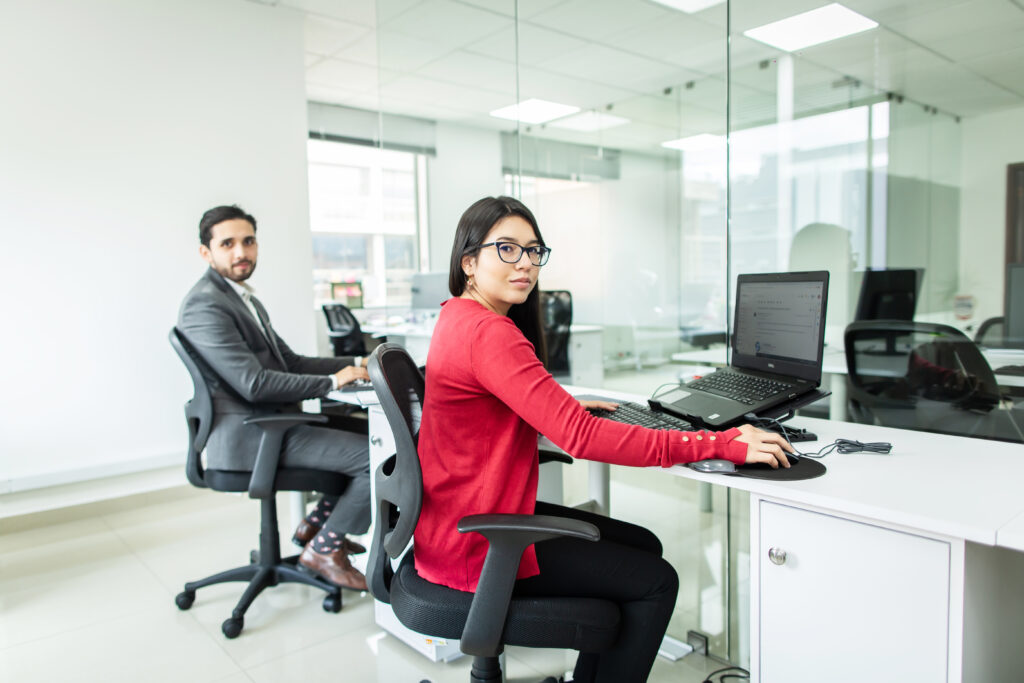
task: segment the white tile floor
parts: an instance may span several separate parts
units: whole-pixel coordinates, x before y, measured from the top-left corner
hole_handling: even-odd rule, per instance
[[[468,658],[445,664],[435,664],[384,633],[374,623],[371,597],[345,592],[343,612],[329,615],[320,608],[322,593],[303,586],[279,586],[264,593],[249,610],[241,637],[229,641],[219,631],[240,593],[241,584],[225,584],[200,590],[192,610],[178,611],[173,600],[182,583],[244,562],[255,543],[259,506],[244,497],[179,488],[164,492],[5,521],[0,553],[0,681],[67,680],[71,681],[266,682],[329,680],[368,682],[450,683],[468,681]],[[574,655],[558,651],[509,648],[506,668],[509,681],[534,681],[570,669]],[[650,681],[698,682],[719,664],[692,654],[674,664],[659,658]]]
[[[345,592],[343,611],[332,615],[321,610],[322,593],[306,586],[285,585],[267,590],[249,609],[241,637],[228,641],[219,630],[241,592],[241,584],[224,584],[201,589],[191,610],[179,611],[173,602],[183,583],[245,562],[257,542],[259,506],[245,497],[198,490],[185,487],[0,521],[0,681],[149,681],[307,683],[312,680],[340,680],[364,683],[447,683],[468,681],[468,657],[448,664],[431,662],[375,626],[371,597]],[[509,681],[530,682],[570,670],[575,654],[560,651],[509,648],[505,673]],[[691,654],[674,663],[659,658],[649,679],[654,682],[698,683],[720,663]],[[690,512],[672,517],[701,518],[667,533],[686,540],[676,566],[699,566],[698,555],[717,518]],[[606,387],[646,393],[676,372],[670,369],[610,376]],[[692,611],[699,588],[684,585],[704,580],[685,572],[677,612]],[[284,535],[291,532],[283,498],[279,503]],[[628,496],[629,483],[612,480],[617,495]],[[678,500],[694,511],[692,492],[682,492]],[[293,547],[283,538],[282,548]]]

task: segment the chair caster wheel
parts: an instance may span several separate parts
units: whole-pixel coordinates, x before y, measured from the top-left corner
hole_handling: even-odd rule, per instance
[[[190,591],[186,590],[178,594],[175,598],[175,603],[180,610],[188,610],[193,604],[195,597],[195,591]]]
[[[340,612],[342,607],[342,603],[340,595],[327,595],[324,599],[322,605],[325,612],[336,613]]]
[[[222,632],[227,638],[232,639],[237,637],[243,629],[244,621],[241,617],[237,618],[233,617],[226,620],[222,624]]]

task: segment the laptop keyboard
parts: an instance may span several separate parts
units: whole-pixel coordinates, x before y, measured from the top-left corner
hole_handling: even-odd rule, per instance
[[[647,428],[665,430],[696,431],[694,425],[684,419],[664,413],[654,411],[649,408],[633,402],[621,402],[615,411],[607,411],[598,409],[590,411],[593,415],[624,424],[641,426]]]
[[[788,383],[742,373],[717,371],[688,384],[688,387],[732,399],[747,405],[752,405],[780,393],[790,390],[795,385]]]

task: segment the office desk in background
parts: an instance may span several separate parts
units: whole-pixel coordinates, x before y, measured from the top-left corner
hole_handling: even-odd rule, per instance
[[[601,386],[604,380],[602,335],[603,327],[596,325],[572,324],[570,328],[569,362],[571,383],[590,386]],[[418,365],[425,365],[431,338],[436,321],[436,317],[422,323],[366,324],[361,327],[363,331],[378,339],[384,339],[402,345]]]
[[[829,345],[825,347],[822,362],[822,388],[831,392],[829,399],[829,417],[834,420],[844,421],[848,419],[847,398],[847,380],[848,368],[844,349]],[[717,348],[683,352],[672,354],[672,361],[689,365],[702,365],[716,367],[724,367],[728,365],[726,358],[726,346]],[[983,353],[993,370],[1009,365],[1024,365],[1024,352],[983,349]],[[996,379],[1000,386],[1009,387],[1024,387],[1024,376],[1001,374],[997,374]]]

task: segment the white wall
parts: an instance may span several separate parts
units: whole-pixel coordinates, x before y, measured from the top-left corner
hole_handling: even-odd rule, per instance
[[[4,4],[0,10],[0,200],[3,348],[0,448],[0,492],[182,461],[185,444],[182,404],[191,394],[191,383],[166,341],[181,299],[206,266],[197,255],[197,222],[206,207],[237,202],[258,218],[261,259],[253,281],[283,336],[300,351],[314,349],[312,309],[309,304],[311,262],[305,154],[306,120],[301,16],[291,11],[235,0],[44,0]]]
[[[436,129],[436,156],[428,159],[428,195],[429,271],[434,272],[448,272],[452,245],[459,218],[472,203],[486,196],[496,196],[504,193],[501,157],[500,135],[498,131],[481,129],[440,122]]]
[[[1007,164],[1024,162],[1024,107],[964,120],[962,161],[963,165],[960,223],[960,272],[961,292],[976,297],[977,305],[974,320],[977,324],[989,317],[1002,315],[1004,278]]]

